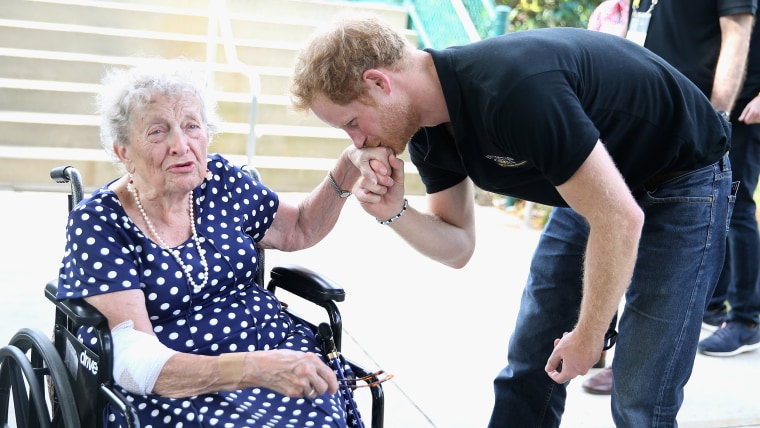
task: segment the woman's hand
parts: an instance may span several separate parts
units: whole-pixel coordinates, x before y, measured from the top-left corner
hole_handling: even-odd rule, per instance
[[[243,383],[252,386],[263,386],[290,397],[304,397],[312,399],[327,392],[334,395],[338,389],[338,382],[334,371],[322,361],[318,354],[288,350],[253,351],[246,354],[244,368]]]
[[[361,176],[361,180],[365,189],[373,193],[385,194],[386,188],[393,185],[391,174],[392,168],[388,158],[395,157],[393,153],[390,149],[383,147],[374,147],[359,149],[351,145],[347,150],[349,159],[359,171]]]

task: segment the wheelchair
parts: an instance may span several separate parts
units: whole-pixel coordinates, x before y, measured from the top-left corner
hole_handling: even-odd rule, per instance
[[[140,427],[140,422],[133,406],[114,386],[112,375],[112,342],[106,318],[83,299],[57,300],[58,278],[45,284],[44,295],[56,306],[52,337],[35,329],[23,328],[12,337],[8,345],[0,348],[0,428],[9,427],[10,416],[15,416],[15,426],[21,428],[30,427],[99,428],[102,424],[102,412],[108,403],[122,414],[130,427]],[[293,265],[284,265],[271,268],[267,289],[272,292],[282,289],[307,302],[323,308],[329,321],[318,325],[305,321],[315,331],[332,331],[335,350],[341,350],[342,319],[336,303],[344,301],[345,293],[343,289],[328,279],[304,267]],[[365,382],[371,394],[371,428],[383,428],[384,394],[378,372],[373,373],[347,358],[348,364],[359,382]],[[70,183],[71,190],[68,195],[68,210],[72,210],[84,196],[83,181],[78,170],[70,165],[51,169],[51,178],[58,183]],[[76,335],[80,327],[92,328],[96,332],[100,346],[97,353],[80,342]],[[265,284],[264,253],[261,249],[257,283]],[[253,167],[243,169],[258,180],[259,174]],[[11,415],[11,402],[15,413]],[[299,316],[287,309],[294,316]]]

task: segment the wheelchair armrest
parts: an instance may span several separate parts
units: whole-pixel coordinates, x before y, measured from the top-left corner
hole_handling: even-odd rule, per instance
[[[343,289],[332,281],[317,273],[301,266],[293,265],[285,265],[283,266],[275,266],[270,273],[270,280],[267,287],[269,291],[274,292],[278,287],[321,306],[327,301],[341,302],[345,300],[345,293]]]
[[[77,325],[97,326],[106,322],[106,319],[99,311],[82,299],[73,299],[57,300],[58,278],[47,282],[45,289],[45,294],[48,299],[69,318]]]

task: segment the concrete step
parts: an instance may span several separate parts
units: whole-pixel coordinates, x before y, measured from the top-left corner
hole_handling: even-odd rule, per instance
[[[0,146],[18,146],[35,147],[99,149],[100,145],[98,129],[99,119],[96,115],[6,111],[0,111]],[[339,130],[322,126],[307,126],[272,124],[256,124],[254,130],[256,138],[256,154],[268,156],[286,156],[293,154],[300,156],[329,157],[336,156],[351,143],[345,134]],[[243,155],[247,154],[246,145],[250,128],[248,123],[221,122],[220,132],[213,144],[215,150],[224,153]]]
[[[139,8],[131,7],[127,3],[122,4],[105,1],[89,1],[85,2],[69,1],[40,1],[18,0],[3,0],[3,7],[0,11],[0,18],[9,20],[30,21],[53,24],[65,24],[76,23],[80,25],[101,27],[105,26],[116,29],[147,31],[160,31],[202,35],[207,35],[208,12],[201,9],[177,7],[170,8],[143,7]]]
[[[98,119],[94,114],[94,97],[106,69],[134,65],[142,57],[182,57],[204,62],[208,53],[209,10],[218,14],[220,2],[212,0],[3,0],[0,10],[0,182],[13,187],[45,186],[49,181],[48,172],[53,166],[73,164],[87,176],[91,186],[102,185],[117,173],[99,142]],[[281,191],[308,191],[322,181],[325,172],[350,142],[343,132],[326,126],[311,114],[305,115],[291,111],[288,93],[289,78],[295,55],[306,37],[319,25],[343,11],[376,13],[405,29],[408,18],[403,8],[367,3],[301,0],[227,0],[229,16],[237,58],[248,67],[244,70],[229,64],[218,33],[216,38],[214,62],[210,66],[219,102],[219,113],[223,121],[210,150],[246,161],[254,143],[256,167],[272,180],[270,186]],[[406,185],[410,194],[423,192],[418,176],[409,162],[409,178]],[[253,94],[258,101],[252,139],[248,122]],[[417,40],[413,32],[406,30],[411,41]]]
[[[236,44],[243,46],[259,46],[271,43],[282,48],[298,47],[317,26],[341,13],[353,13],[370,12],[381,16],[403,29],[407,27],[408,16],[403,8],[378,3],[296,0],[250,0],[222,2],[211,0],[177,2],[172,0],[142,3],[138,0],[105,1],[101,0],[3,0],[3,7],[0,11],[0,20],[7,20],[7,25],[20,26],[29,26],[28,21],[37,22],[36,28],[72,32],[93,32],[87,29],[95,27],[105,36],[126,35],[134,38],[155,36],[159,39],[172,39],[190,42],[198,40],[192,36],[206,38],[209,33],[209,17],[211,13],[219,14],[220,8],[216,4],[227,4],[227,13],[221,16],[229,16],[231,30]],[[405,30],[412,41],[416,41],[416,34],[410,30]],[[76,36],[72,35],[72,42],[80,41]]]
[[[383,3],[327,0],[226,0],[227,8],[231,17],[237,20],[265,20],[270,21],[320,23],[328,21],[341,13],[371,13],[381,17],[399,28],[407,28],[407,15],[403,8]],[[87,7],[157,13],[174,13],[178,11],[190,15],[195,14],[208,15],[210,10],[219,12],[219,2],[211,0],[22,0],[28,2],[36,1],[49,4],[82,5]]]
[[[227,0],[228,7],[232,15],[250,16],[283,17],[300,21],[306,21],[322,23],[329,21],[339,14],[371,13],[381,17],[398,28],[406,28],[408,17],[404,8],[379,2],[334,1],[324,0],[280,0],[276,1],[264,0]],[[141,2],[150,3],[153,0],[137,0]],[[172,3],[172,0],[160,0],[164,2]]]
[[[157,57],[183,57],[199,61],[207,60],[209,40],[207,34],[196,34],[162,31],[136,30],[77,24],[57,23],[0,18],[0,47],[33,50],[49,50],[52,46],[56,51],[63,52],[118,56]],[[249,39],[234,37],[237,58],[246,65],[264,67],[290,67],[294,64],[296,55],[303,41],[293,41]],[[219,63],[228,62],[221,39],[216,38],[215,61]]]
[[[98,84],[19,79],[7,79],[0,76],[0,111],[9,111],[70,114],[91,114],[96,111],[95,98],[100,85]],[[258,95],[257,100],[257,124],[279,124],[309,126],[327,126],[311,113],[303,114],[293,111],[289,97],[284,95]],[[248,123],[253,94],[235,92],[220,92],[215,95],[218,102],[218,113],[223,121]]]
[[[19,49],[46,50],[52,47],[63,52],[121,56],[156,57],[182,57],[198,61],[205,61],[207,53],[207,37],[202,35],[162,32],[126,30],[73,24],[41,23],[43,22],[0,19],[0,46]],[[240,61],[245,64],[270,67],[292,65],[299,47],[296,43],[258,41],[254,40],[236,40],[237,55]],[[222,63],[226,61],[223,46],[217,45],[215,62]]]
[[[0,47],[0,78],[53,81],[76,83],[99,83],[106,71],[113,67],[128,67],[137,64],[141,59],[137,57],[131,57],[45,50],[35,50]],[[287,95],[290,75],[292,67],[275,67],[251,66],[250,70],[258,76],[260,95]],[[216,89],[220,91],[246,93],[251,92],[249,78],[240,72],[237,67],[223,63],[213,63],[211,67],[215,76],[214,83]]]
[[[92,26],[106,26],[116,29],[169,32],[207,36],[209,28],[209,14],[214,8],[182,7],[158,7],[154,5],[138,5],[122,2],[94,1],[69,1],[61,2],[53,0],[38,1],[18,0],[4,0],[3,7],[0,11],[0,18],[4,19],[64,24],[76,22],[81,25]],[[241,10],[230,15],[230,24],[232,32],[237,38],[269,41],[299,43],[311,34],[319,17],[310,16],[300,21],[294,16],[283,17],[276,14],[265,15],[250,12],[252,1],[247,4],[239,5]],[[258,10],[268,10],[260,6]]]

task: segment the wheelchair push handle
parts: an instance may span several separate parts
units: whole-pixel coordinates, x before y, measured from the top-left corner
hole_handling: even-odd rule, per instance
[[[69,196],[69,212],[84,198],[84,187],[80,172],[74,166],[60,166],[54,168],[50,171],[50,175],[53,180],[58,183],[71,183],[71,192]]]

